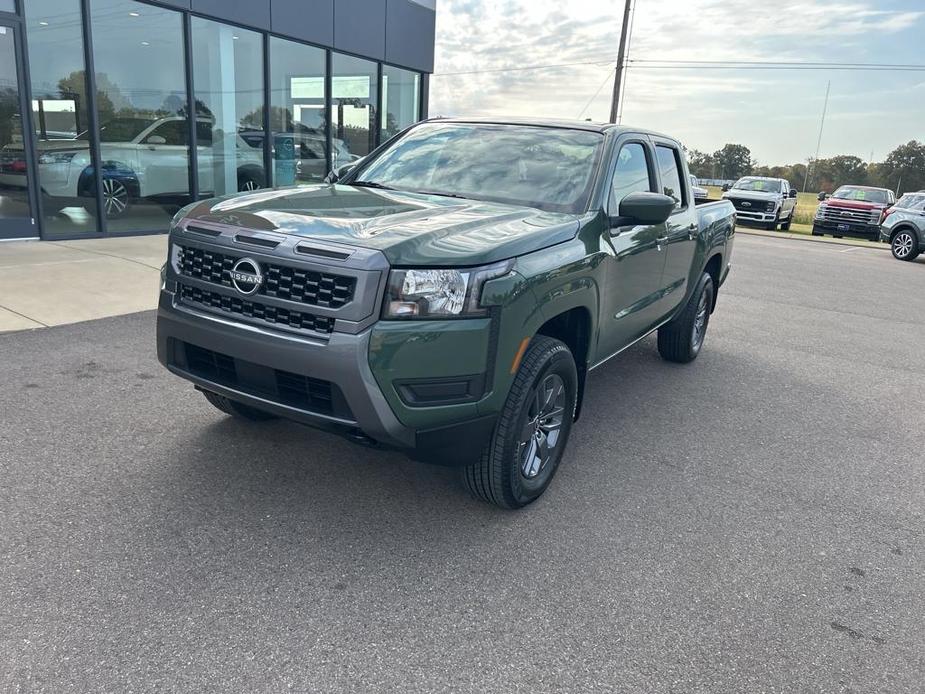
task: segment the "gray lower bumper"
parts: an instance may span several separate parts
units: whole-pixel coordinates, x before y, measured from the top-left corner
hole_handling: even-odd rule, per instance
[[[323,428],[357,429],[380,443],[401,448],[413,448],[416,444],[415,432],[401,424],[384,398],[369,368],[368,361],[369,329],[357,334],[333,333],[327,341],[305,339],[225,320],[220,316],[175,306],[173,293],[161,291],[157,324],[158,359],[169,370],[201,387],[290,419]],[[336,417],[295,408],[264,396],[239,390],[230,385],[208,380],[186,370],[172,358],[172,343],[181,342],[252,363],[332,383],[340,389],[349,407],[351,418]]]

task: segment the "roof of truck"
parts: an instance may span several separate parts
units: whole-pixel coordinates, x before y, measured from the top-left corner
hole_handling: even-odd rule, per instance
[[[621,130],[629,132],[647,134],[673,140],[677,139],[660,133],[640,128],[599,122],[576,119],[537,118],[515,116],[511,117],[500,116],[490,117],[438,117],[429,118],[428,122],[482,123],[489,124],[516,125],[572,129],[603,133],[613,130]]]

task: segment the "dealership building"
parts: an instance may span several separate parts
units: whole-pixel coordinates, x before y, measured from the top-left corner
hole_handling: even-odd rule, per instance
[[[176,210],[194,200],[260,188],[322,181],[327,172],[362,157],[397,132],[426,115],[428,83],[434,56],[435,0],[0,0],[0,239],[64,239],[164,232]]]

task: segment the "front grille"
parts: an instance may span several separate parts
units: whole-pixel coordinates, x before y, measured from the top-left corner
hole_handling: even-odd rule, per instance
[[[766,201],[747,200],[736,198],[729,198],[736,210],[747,212],[763,213],[773,211],[775,203]]]
[[[186,304],[224,312],[264,322],[276,326],[325,333],[332,333],[334,324],[333,318],[257,303],[249,300],[205,290],[185,284],[178,284],[178,293],[181,301]]]
[[[353,277],[320,272],[272,263],[261,263],[261,269],[266,279],[255,296],[267,296],[308,305],[336,309],[344,307],[353,300],[357,280]],[[180,274],[195,279],[231,288],[232,284],[229,273],[232,267],[243,255],[237,256],[190,246],[178,246],[178,265]]]
[[[881,214],[880,210],[874,209],[859,209],[829,205],[822,205],[816,218],[830,222],[856,224],[868,225],[872,224],[879,225]]]
[[[352,421],[354,417],[338,386],[328,381],[281,370],[239,359],[191,344],[175,342],[173,362],[193,375],[208,381],[246,393],[308,412],[336,417]]]

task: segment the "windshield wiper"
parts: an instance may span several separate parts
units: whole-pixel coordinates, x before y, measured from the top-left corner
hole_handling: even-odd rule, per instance
[[[393,190],[395,189],[385,185],[374,181],[355,181],[346,185],[349,185],[359,187],[364,187],[387,190]]]
[[[439,196],[461,199],[470,199],[465,196],[459,194],[447,192],[432,191],[420,190],[410,190],[407,192],[411,192],[419,194]]]

